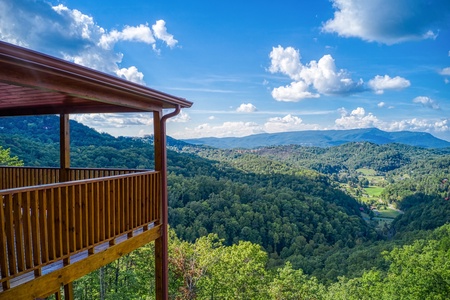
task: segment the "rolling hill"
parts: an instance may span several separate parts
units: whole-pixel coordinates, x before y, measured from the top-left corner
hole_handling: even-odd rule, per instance
[[[244,137],[209,138],[187,139],[182,141],[196,145],[205,145],[213,147],[226,149],[237,148],[254,148],[268,146],[291,145],[296,145],[322,147],[336,146],[351,142],[369,142],[377,144],[382,144],[397,143],[426,148],[441,148],[450,147],[450,142],[435,137],[428,133],[403,131],[399,132],[387,132],[374,128],[367,129],[340,130],[312,131],[303,131],[276,133],[268,133],[252,135]]]

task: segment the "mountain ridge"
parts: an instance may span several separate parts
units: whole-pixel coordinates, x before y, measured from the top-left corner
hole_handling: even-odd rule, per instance
[[[318,130],[300,131],[276,133],[266,133],[258,134],[242,137],[232,137],[216,138],[212,137],[192,139],[181,139],[181,141],[196,145],[204,145],[222,149],[241,148],[254,148],[270,146],[291,145],[326,147],[336,146],[351,142],[371,142],[377,144],[382,144],[397,143],[426,148],[443,148],[450,147],[450,142],[435,137],[429,133],[421,132],[402,131],[398,132],[388,132],[375,128],[368,128],[366,129],[336,130]]]

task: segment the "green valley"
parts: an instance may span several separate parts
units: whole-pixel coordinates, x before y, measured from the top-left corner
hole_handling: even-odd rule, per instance
[[[377,144],[366,142],[357,142],[324,148],[293,145],[264,147],[252,149],[219,149],[194,145],[168,138],[169,221],[171,228],[170,256],[171,295],[177,299],[401,299],[402,295],[411,299],[447,299],[450,295],[449,257],[450,253],[450,229],[448,224],[450,212],[450,148],[428,149],[400,144]],[[72,139],[71,144],[72,166],[80,167],[154,168],[149,162],[153,156],[152,137],[135,138],[115,137],[97,132],[71,120]],[[101,292],[105,299],[144,299],[152,296],[152,245],[147,246],[75,282],[75,291],[78,299],[96,299]],[[0,145],[7,162],[21,160],[26,166],[58,166],[59,134],[45,128],[58,126],[58,116],[0,119]]]

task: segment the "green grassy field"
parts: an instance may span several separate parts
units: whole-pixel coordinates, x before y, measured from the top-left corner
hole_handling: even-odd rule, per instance
[[[365,192],[371,197],[379,197],[384,189],[385,188],[375,186],[371,186],[371,187],[364,188]]]
[[[389,218],[393,219],[400,215],[400,212],[397,211],[390,208],[386,208],[388,209],[381,209],[377,211],[380,213],[377,217],[385,218]]]

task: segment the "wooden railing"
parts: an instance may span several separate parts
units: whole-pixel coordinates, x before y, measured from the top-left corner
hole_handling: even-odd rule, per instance
[[[112,176],[127,174],[142,172],[147,170],[129,169],[108,169],[92,168],[88,169],[76,168],[68,168],[68,180],[71,181],[88,179],[105,177]]]
[[[55,183],[59,182],[60,169],[56,168],[45,168],[23,167],[12,167],[2,166],[0,169],[0,190],[23,187]]]
[[[51,184],[60,182],[62,177],[60,168],[54,168],[48,167],[44,168],[38,167],[24,167],[0,166],[0,190],[46,184]],[[88,179],[127,174],[145,171],[146,170],[126,169],[108,169],[92,168],[88,169],[76,168],[70,168],[66,170],[68,174],[66,181],[70,181]]]
[[[136,173],[104,177],[106,171],[95,170],[85,173],[78,169],[71,169],[72,178],[99,177],[99,178],[48,184],[52,181],[57,181],[59,169],[46,169],[28,168],[32,171],[24,179],[16,180],[13,184],[39,183],[45,185],[0,190],[0,280],[4,291],[9,289],[11,280],[25,273],[34,271],[34,276],[40,276],[43,267],[56,261],[63,260],[65,264],[69,264],[71,255],[86,250],[93,252],[95,246],[104,243],[114,244],[116,237],[126,234],[132,235],[135,230],[141,228],[146,230],[150,224],[158,223],[160,207],[161,177],[159,172],[141,170]],[[5,180],[2,172],[2,185]],[[37,176],[46,174],[42,177]]]

